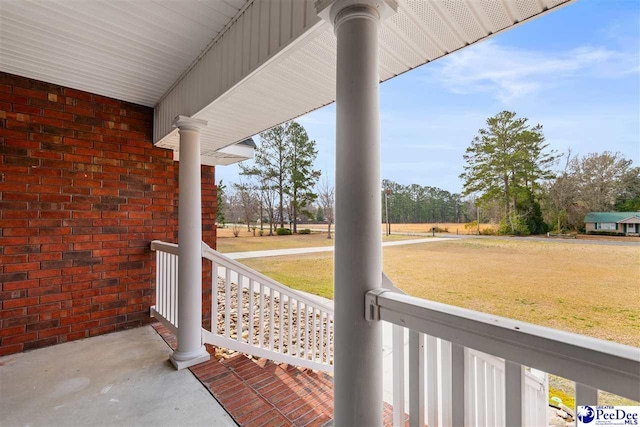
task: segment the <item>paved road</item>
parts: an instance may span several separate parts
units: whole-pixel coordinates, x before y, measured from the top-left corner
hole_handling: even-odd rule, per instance
[[[239,259],[256,258],[278,256],[301,254],[324,252],[332,252],[335,248],[332,246],[327,246],[323,247],[295,248],[271,250],[225,253],[224,255],[233,259]],[[444,237],[442,238],[428,238],[405,240],[384,242],[382,243],[383,247],[390,246],[394,246],[440,242],[455,239],[451,237]]]

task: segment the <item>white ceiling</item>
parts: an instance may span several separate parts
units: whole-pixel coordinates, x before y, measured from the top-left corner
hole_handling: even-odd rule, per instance
[[[0,70],[153,107],[177,81],[246,8],[251,1],[239,0],[87,0],[83,1],[63,0],[0,0]],[[213,156],[220,149],[334,101],[335,91],[336,44],[332,29],[327,23],[316,28],[290,49],[285,49],[271,61],[194,115],[210,122],[202,137],[202,156]],[[383,23],[380,35],[380,79],[384,81],[484,39],[574,0],[398,0],[398,12]],[[178,139],[174,131],[157,144],[177,151]]]
[[[11,73],[152,107],[239,12],[248,0],[93,0],[89,1],[67,0],[0,0],[0,70]]]
[[[194,116],[208,121],[209,126],[203,133],[203,152],[212,152],[221,147],[256,134],[275,125],[299,116],[335,101],[336,82],[336,40],[331,26],[324,24],[293,49],[289,49],[249,78],[199,112]],[[574,0],[397,0],[398,12],[383,23],[380,35],[380,80],[384,81],[494,35]],[[178,135],[174,132],[163,139],[158,145],[178,150]]]

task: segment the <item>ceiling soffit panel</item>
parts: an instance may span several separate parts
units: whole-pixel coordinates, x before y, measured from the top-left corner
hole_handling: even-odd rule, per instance
[[[208,121],[209,125],[202,135],[203,150],[211,152],[239,141],[281,123],[333,102],[335,97],[336,39],[329,24],[322,24],[291,49],[280,55],[200,111],[194,116]],[[380,34],[380,80],[384,81],[512,27],[525,20],[545,13],[548,9],[566,4],[571,1],[551,0],[398,0],[398,13],[383,23]],[[178,136],[174,133],[166,137],[159,145],[178,150]]]
[[[148,106],[154,106],[162,96],[245,4],[247,0],[182,0],[178,2],[170,0],[100,1],[70,1],[66,0],[30,1],[0,0],[0,70],[6,72]]]
[[[163,97],[155,107],[154,140],[159,146],[165,146],[168,134],[175,132],[172,126],[174,118],[178,115],[197,116],[213,102],[256,73],[261,73],[264,66],[271,61],[277,60],[280,56],[285,55],[318,27],[324,25],[315,12],[314,0],[256,0],[249,3],[219,35],[194,64]]]

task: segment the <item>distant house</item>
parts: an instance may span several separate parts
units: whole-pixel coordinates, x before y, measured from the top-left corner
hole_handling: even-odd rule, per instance
[[[629,235],[638,235],[640,230],[640,212],[590,212],[585,217],[586,231],[610,231],[622,233]]]

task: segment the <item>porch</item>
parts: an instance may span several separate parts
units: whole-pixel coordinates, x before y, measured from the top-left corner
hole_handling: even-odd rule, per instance
[[[167,360],[172,350],[150,325],[138,328],[90,338],[0,358],[0,411],[3,425],[63,426],[78,425],[197,426],[203,425],[232,426],[237,425],[189,370],[176,371]]]

